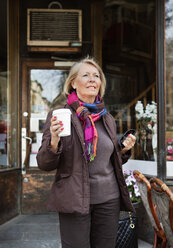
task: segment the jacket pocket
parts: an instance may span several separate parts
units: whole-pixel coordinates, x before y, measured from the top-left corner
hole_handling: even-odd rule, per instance
[[[72,135],[68,135],[70,136],[62,137],[61,138],[63,146],[63,150],[66,151],[70,150],[72,146]]]

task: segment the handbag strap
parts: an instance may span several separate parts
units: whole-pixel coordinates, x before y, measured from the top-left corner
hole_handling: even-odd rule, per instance
[[[130,220],[130,228],[134,229],[135,228],[135,224],[133,222],[132,216],[131,212],[128,212]]]

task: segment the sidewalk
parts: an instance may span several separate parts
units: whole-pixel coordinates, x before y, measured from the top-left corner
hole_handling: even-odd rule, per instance
[[[8,222],[0,226],[0,248],[61,248],[60,235],[59,231],[58,216],[57,214],[41,214],[39,215],[20,215],[16,217]],[[152,246],[140,240],[139,241],[139,248],[152,248]]]

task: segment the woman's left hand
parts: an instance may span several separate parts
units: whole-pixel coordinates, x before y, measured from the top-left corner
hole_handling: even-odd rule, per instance
[[[127,138],[124,140],[123,145],[125,146],[121,151],[122,154],[127,152],[128,150],[133,149],[131,148],[135,145],[136,139],[136,137],[134,135],[130,134],[129,134]]]

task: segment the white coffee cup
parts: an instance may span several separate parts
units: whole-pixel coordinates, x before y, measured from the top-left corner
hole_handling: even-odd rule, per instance
[[[71,111],[68,109],[57,109],[53,111],[52,116],[56,116],[58,121],[62,121],[63,125],[63,128],[65,128],[61,131],[59,135],[60,137],[67,136],[71,135]]]

